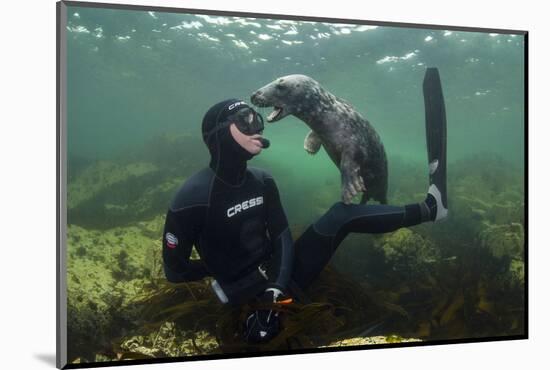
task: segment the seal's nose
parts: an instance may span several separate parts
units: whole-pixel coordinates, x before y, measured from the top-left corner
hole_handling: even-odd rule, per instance
[[[250,99],[253,104],[257,105],[258,101],[258,100],[262,94],[263,93],[259,90],[258,90],[252,94]]]

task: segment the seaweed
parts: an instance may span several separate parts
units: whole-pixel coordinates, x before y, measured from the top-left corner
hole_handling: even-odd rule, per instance
[[[173,284],[162,280],[154,282],[155,289],[147,291],[132,303],[139,308],[139,329],[128,337],[119,339],[113,349],[113,353],[121,353],[141,351],[149,355],[159,356],[161,352],[156,339],[141,340],[139,346],[129,346],[133,338],[143,338],[157,332],[167,323],[171,323],[182,336],[172,341],[192,340],[193,352],[186,350],[186,354],[226,353],[287,350],[293,348],[314,348],[358,335],[388,315],[383,313],[386,306],[374,303],[361,285],[354,282],[330,268],[326,268],[317,283],[307,291],[313,302],[305,304],[298,302],[282,305],[277,304],[269,305],[253,302],[240,306],[229,306],[220,304],[211,291],[207,281]],[[242,325],[247,313],[259,309],[272,309],[281,313],[283,330],[269,343],[254,345],[245,343],[241,335]],[[194,333],[208,333],[205,338],[197,338]]]

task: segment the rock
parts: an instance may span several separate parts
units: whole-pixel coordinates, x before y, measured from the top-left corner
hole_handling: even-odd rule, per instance
[[[91,199],[103,191],[117,184],[125,181],[129,178],[136,178],[156,171],[157,167],[151,163],[143,162],[133,163],[126,165],[122,165],[107,161],[99,161],[85,168],[74,181],[68,184],[67,199],[68,205],[68,209],[74,209],[87,200]]]
[[[486,222],[484,225],[484,229],[481,231],[479,236],[482,247],[487,248],[494,257],[497,258],[507,257],[512,258],[521,259],[524,245],[524,234],[523,225],[516,222],[505,224],[493,224]]]
[[[440,253],[433,242],[408,228],[402,228],[394,232],[386,234],[381,238],[377,240],[378,246],[382,248],[385,254],[386,264],[390,266],[392,270],[403,271],[412,277],[417,276],[422,274],[426,267],[440,260]]]
[[[177,357],[213,353],[220,348],[214,336],[205,331],[199,331],[194,333],[189,331],[180,331],[174,322],[166,322],[161,325],[159,329],[146,336],[134,336],[124,340],[120,346],[121,350],[156,358],[163,357]]]
[[[511,278],[512,284],[515,286],[523,287],[525,282],[525,270],[524,272],[525,266],[523,260],[515,259],[513,259],[510,264],[509,270]]]
[[[89,228],[106,229],[121,226],[127,226],[165,212],[168,208],[171,200],[179,187],[183,184],[186,177],[163,171],[151,163],[142,162],[132,163],[125,165],[102,161],[88,167],[82,175],[69,185],[68,192],[68,222]]]
[[[151,278],[151,269],[146,267],[154,262],[146,257],[161,249],[160,238],[152,239],[142,233],[139,227],[118,228],[105,231],[93,231],[74,225],[69,225],[67,235],[67,306],[68,348],[69,358],[84,357],[89,361],[95,360],[94,352],[110,347],[113,338],[132,328],[139,318],[139,311],[132,303],[144,290]]]

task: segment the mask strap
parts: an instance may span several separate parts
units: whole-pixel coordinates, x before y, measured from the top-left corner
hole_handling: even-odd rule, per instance
[[[204,140],[208,143],[210,141],[210,137],[222,129],[230,125],[231,123],[232,122],[228,120],[216,125],[215,127],[203,135]]]
[[[219,119],[222,113],[224,113],[227,108],[234,103],[228,103],[219,111],[216,117],[216,121],[214,129],[213,129],[208,133],[207,138],[210,138],[211,134],[216,134],[215,142],[216,140],[217,151],[216,149],[217,155],[216,166],[215,173],[218,174],[219,173],[219,169],[221,158],[221,144],[219,138],[217,137],[218,133],[218,131],[220,131],[222,125],[219,121]],[[210,139],[206,139],[205,140],[208,144],[209,140]]]

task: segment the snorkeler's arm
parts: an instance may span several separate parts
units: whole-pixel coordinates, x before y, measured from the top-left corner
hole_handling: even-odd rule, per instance
[[[265,192],[265,201],[267,208],[267,226],[269,234],[273,244],[273,257],[272,264],[274,268],[274,276],[270,278],[272,287],[276,288],[284,292],[287,288],[290,279],[294,254],[294,249],[293,242],[285,213],[281,203],[279,193],[275,182],[273,178],[267,174],[264,176]]]
[[[177,212],[168,209],[166,218],[163,236],[163,254],[164,270],[167,280],[174,283],[199,280],[208,275],[208,272],[201,260],[191,260],[190,258],[194,242],[196,239],[198,225],[196,225],[197,218],[192,215],[192,209],[189,209]]]

